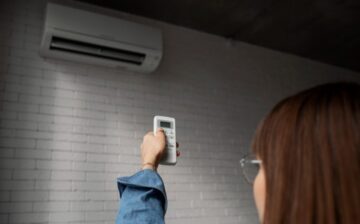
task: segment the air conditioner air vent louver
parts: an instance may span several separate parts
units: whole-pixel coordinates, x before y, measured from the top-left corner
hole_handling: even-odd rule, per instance
[[[53,36],[51,40],[50,47],[51,50],[76,53],[77,54],[85,55],[93,57],[113,60],[118,61],[125,62],[138,65],[142,64],[145,58],[145,54],[119,49],[111,48],[83,42],[71,40],[65,38],[57,37]]]

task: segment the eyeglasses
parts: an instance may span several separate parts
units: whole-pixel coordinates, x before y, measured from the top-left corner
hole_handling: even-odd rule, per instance
[[[260,165],[262,161],[257,159],[253,154],[248,154],[241,158],[239,162],[241,166],[242,170],[242,173],[247,183],[251,184],[251,186],[254,182],[255,178],[257,175],[259,171],[260,167]]]

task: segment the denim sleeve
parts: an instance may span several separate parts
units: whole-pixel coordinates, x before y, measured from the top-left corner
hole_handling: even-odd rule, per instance
[[[165,188],[162,179],[157,172],[149,169],[145,169],[129,177],[124,177],[118,178],[117,182],[121,200],[119,210],[116,221],[116,224],[135,224],[139,223],[144,224],[164,224],[164,218],[167,207],[167,200]]]

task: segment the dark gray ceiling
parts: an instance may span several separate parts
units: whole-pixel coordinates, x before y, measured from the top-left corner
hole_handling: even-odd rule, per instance
[[[360,71],[360,0],[99,0],[78,0],[88,3],[143,16],[194,29],[226,37],[309,58],[354,70]]]

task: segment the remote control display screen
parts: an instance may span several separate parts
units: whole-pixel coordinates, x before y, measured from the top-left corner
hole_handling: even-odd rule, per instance
[[[170,122],[160,121],[160,127],[169,128],[171,128],[171,123]]]

